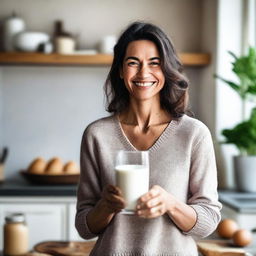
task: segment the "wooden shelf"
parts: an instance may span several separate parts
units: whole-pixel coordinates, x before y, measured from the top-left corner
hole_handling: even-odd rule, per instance
[[[53,54],[32,53],[14,52],[0,52],[0,65],[44,65],[57,66],[55,65],[62,66],[102,66],[111,65],[113,57],[112,55],[99,54],[93,55],[62,55],[53,53]],[[180,53],[179,56],[183,64],[187,66],[204,66],[210,64],[210,54],[204,53]]]

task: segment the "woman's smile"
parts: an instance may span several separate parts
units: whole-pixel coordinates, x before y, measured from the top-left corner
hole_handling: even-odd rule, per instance
[[[156,81],[150,82],[145,82],[133,81],[134,84],[139,87],[148,87],[149,88],[156,84]]]

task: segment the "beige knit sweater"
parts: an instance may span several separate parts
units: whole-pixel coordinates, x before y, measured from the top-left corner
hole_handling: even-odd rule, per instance
[[[98,240],[91,254],[98,256],[124,256],[143,255],[148,256],[197,255],[197,249],[193,236],[204,237],[212,233],[220,220],[220,213],[221,205],[218,201],[216,165],[211,135],[207,127],[200,121],[185,115],[178,120],[172,120],[155,143],[149,150],[150,158],[150,186],[159,185],[180,200],[192,206],[197,214],[197,222],[187,234],[178,228],[167,214],[154,219],[144,219],[134,215],[116,214],[105,230],[99,234],[92,234],[87,225],[86,216],[100,198],[103,187],[108,184],[115,184],[114,169],[114,160],[115,152],[119,150],[136,150],[126,137],[116,116],[107,117],[94,122],[87,127],[84,133],[81,145],[81,175],[77,193],[77,204],[76,227],[82,238],[88,239],[98,236]]]

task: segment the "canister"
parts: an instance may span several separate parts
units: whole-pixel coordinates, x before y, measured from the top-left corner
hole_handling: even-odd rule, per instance
[[[13,15],[5,20],[4,20],[3,24],[4,38],[4,50],[7,51],[13,51],[15,50],[14,43],[14,37],[19,33],[25,30],[25,22],[19,16],[18,18],[14,12]]]
[[[14,213],[5,217],[4,234],[4,255],[10,255],[8,256],[19,255],[24,254],[28,252],[29,243],[28,228],[25,221],[25,217],[24,214],[20,213]]]

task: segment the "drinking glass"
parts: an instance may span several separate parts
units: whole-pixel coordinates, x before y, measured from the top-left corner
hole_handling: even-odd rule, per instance
[[[137,202],[138,199],[149,190],[149,151],[122,151],[117,151],[115,166],[116,185],[121,189],[124,198],[126,203],[126,208],[120,213],[129,214],[134,214]]]

